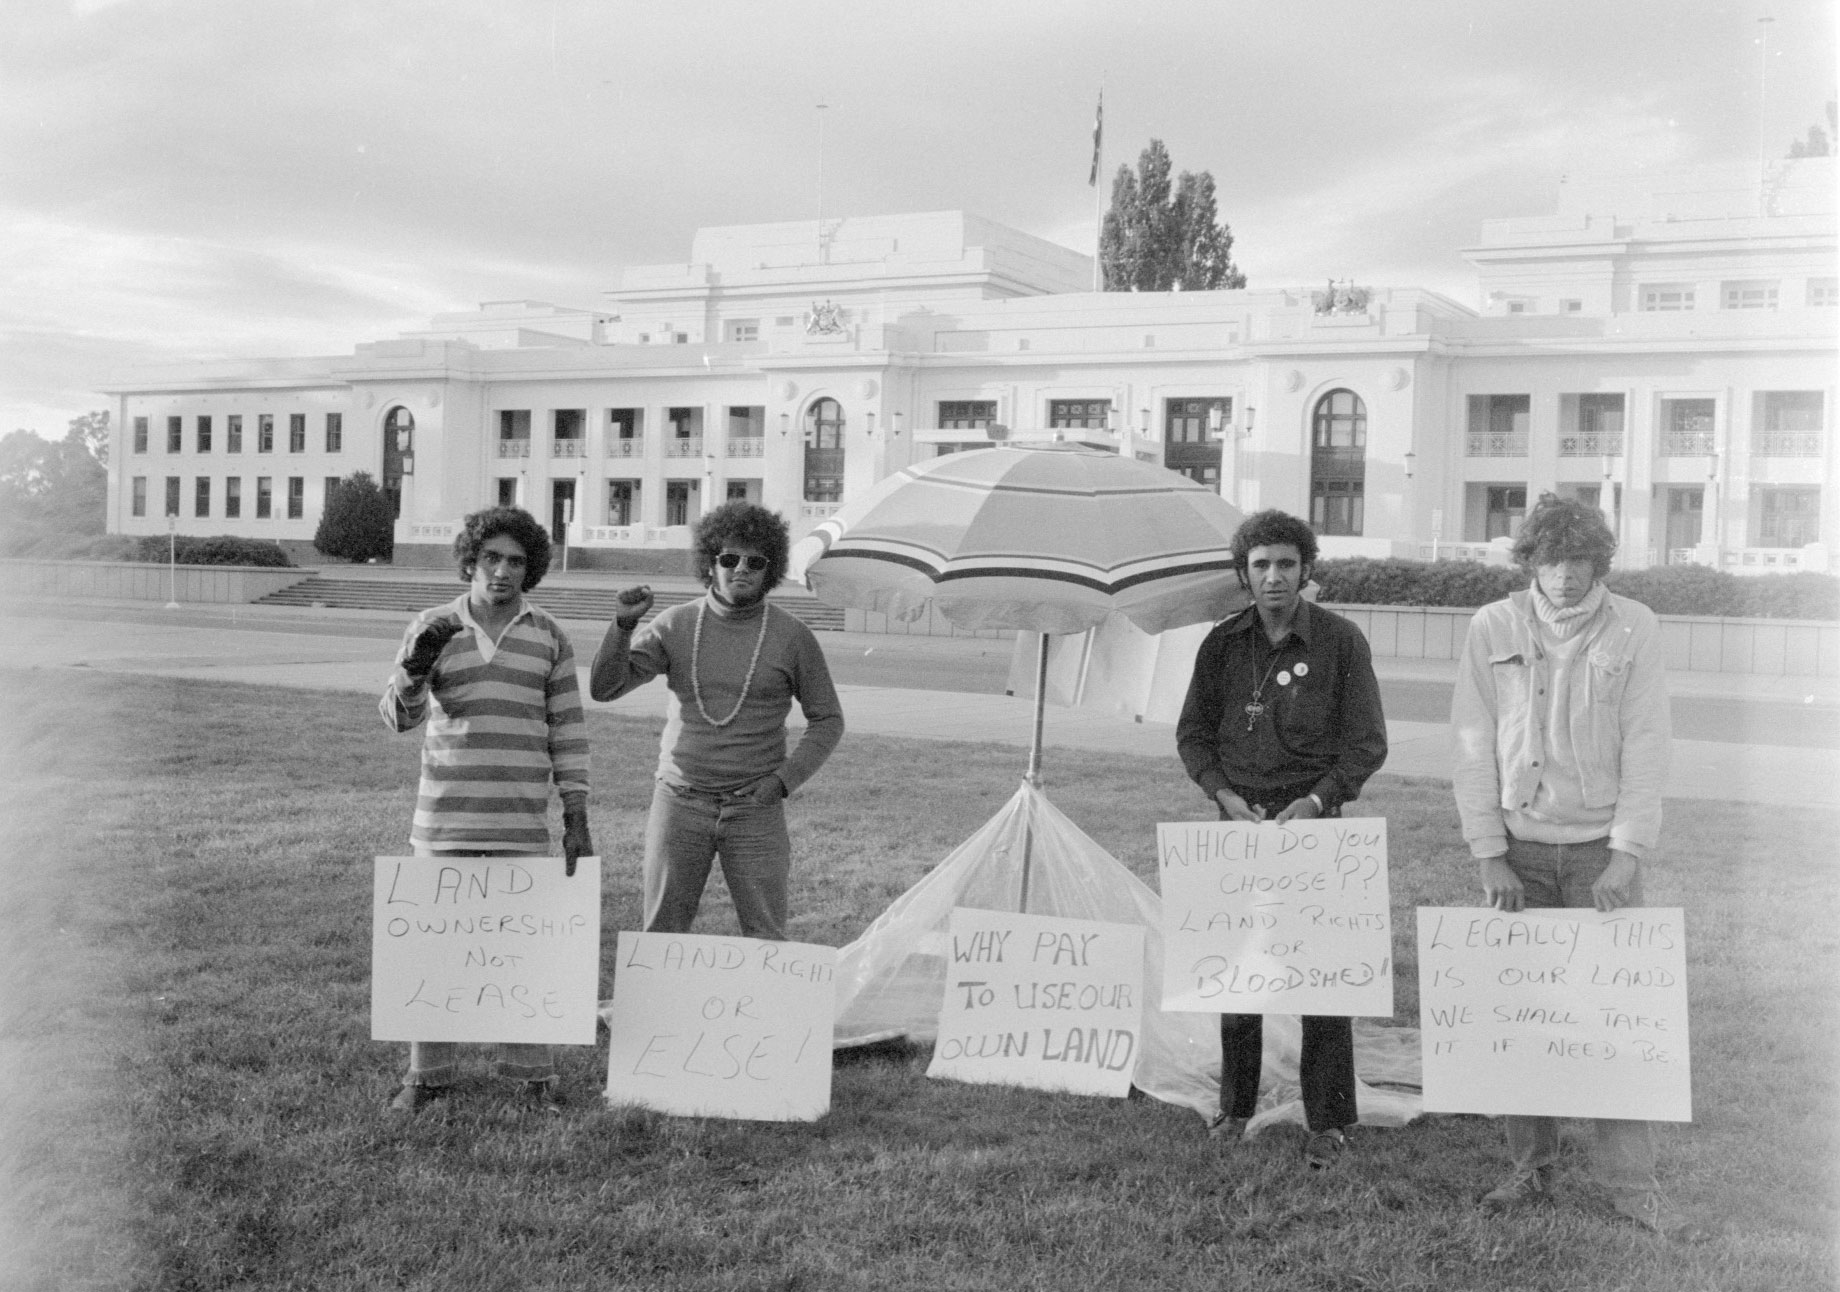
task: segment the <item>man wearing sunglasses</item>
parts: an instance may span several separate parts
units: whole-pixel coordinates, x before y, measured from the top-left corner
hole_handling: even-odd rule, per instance
[[[595,701],[611,701],[662,674],[671,694],[644,842],[644,931],[689,932],[715,857],[719,857],[744,937],[785,941],[790,847],[782,801],[816,772],[843,736],[843,716],[822,650],[805,623],[765,599],[785,574],[790,544],[788,526],[778,515],[752,503],[733,502],[712,510],[695,528],[694,566],[707,591],[702,599],[663,610],[641,629],[640,621],[653,606],[649,588],[627,588],[619,593],[620,608],[591,667],[589,690]],[[785,721],[795,699],[808,725],[788,754]]]

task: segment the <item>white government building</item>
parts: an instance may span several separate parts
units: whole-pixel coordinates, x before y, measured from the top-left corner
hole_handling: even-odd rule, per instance
[[[1592,500],[1614,518],[1624,566],[1690,561],[1746,572],[1825,567],[1840,530],[1833,417],[1839,308],[1833,158],[1624,180],[1563,183],[1554,215],[1488,221],[1466,256],[1478,275],[1476,308],[1417,287],[1348,282],[1196,293],[1094,294],[1089,257],[963,212],[702,229],[686,263],[628,268],[597,309],[498,301],[336,357],[201,362],[124,374],[104,388],[115,398],[108,529],[128,534],[223,532],[276,539],[306,553],[328,489],[354,471],[369,471],[398,502],[397,564],[446,564],[458,518],[486,504],[516,503],[546,519],[577,565],[680,569],[692,522],[714,502],[746,497],[787,515],[797,537],[887,475],[919,459],[999,439],[1066,438],[1108,446],[1215,484],[1243,510],[1276,506],[1311,518],[1327,555],[1476,556],[1547,489]]]

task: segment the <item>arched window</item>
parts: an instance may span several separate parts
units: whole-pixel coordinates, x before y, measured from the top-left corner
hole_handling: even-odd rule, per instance
[[[393,516],[400,518],[401,506],[402,478],[413,470],[412,465],[405,466],[405,458],[410,458],[412,463],[414,420],[412,413],[405,407],[399,405],[390,409],[385,418],[383,433],[383,458],[381,474],[381,488],[392,504]]]
[[[804,499],[811,502],[835,502],[841,499],[845,461],[844,435],[846,427],[844,413],[837,400],[826,397],[814,401],[807,410],[805,417],[804,477]]]
[[[1367,416],[1363,400],[1349,389],[1336,389],[1320,397],[1312,415],[1312,442],[1310,523],[1320,535],[1359,535],[1363,533],[1364,507],[1365,450],[1367,439]]]

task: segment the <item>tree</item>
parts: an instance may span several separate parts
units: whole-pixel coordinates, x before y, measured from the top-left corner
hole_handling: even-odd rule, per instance
[[[102,534],[106,528],[108,475],[105,465],[109,412],[96,411],[70,421],[68,434],[61,441],[49,441],[31,430],[18,429],[0,439],[0,522],[8,527],[76,535]]]
[[[1840,113],[1840,104],[1830,100],[1825,106],[1826,128],[1818,124],[1810,127],[1805,140],[1792,141],[1789,157],[1794,158],[1829,156],[1833,154],[1833,139],[1835,134],[1840,132],[1836,118]]]
[[[359,471],[342,481],[326,500],[314,540],[314,547],[324,555],[356,562],[374,559],[387,560],[393,555],[394,510],[388,498],[368,473]]]
[[[1153,139],[1140,157],[1137,173],[1122,165],[1115,176],[1111,205],[1101,227],[1100,252],[1105,291],[1207,290],[1245,287],[1245,277],[1231,262],[1232,232],[1219,218],[1213,177],[1207,172],[1182,172],[1171,188],[1171,159],[1162,141]]]

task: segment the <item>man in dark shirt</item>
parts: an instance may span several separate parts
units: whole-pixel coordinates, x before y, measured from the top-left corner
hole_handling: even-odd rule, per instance
[[[1388,738],[1368,644],[1354,624],[1301,598],[1317,556],[1316,538],[1306,523],[1283,512],[1267,509],[1245,520],[1233,539],[1236,567],[1255,604],[1213,628],[1200,647],[1176,734],[1185,770],[1218,807],[1222,819],[1255,822],[1337,816],[1385,760]],[[1343,1128],[1357,1121],[1351,1019],[1341,1016],[1303,1016],[1300,1080],[1310,1136],[1304,1158],[1314,1168],[1328,1167],[1347,1150]],[[1262,1059],[1262,1015],[1223,1014],[1221,1024],[1223,1056],[1219,1113],[1210,1125],[1210,1135],[1237,1140],[1255,1110]]]

